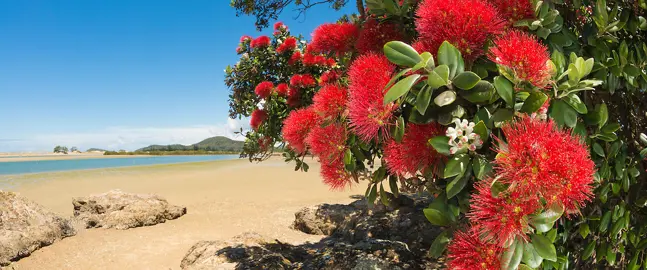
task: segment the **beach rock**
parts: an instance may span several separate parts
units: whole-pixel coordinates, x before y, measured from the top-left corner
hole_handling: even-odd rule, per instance
[[[237,264],[232,262],[230,258],[240,258],[245,256],[245,247],[256,247],[266,242],[265,238],[256,233],[250,232],[234,237],[231,241],[201,241],[192,246],[182,260],[180,266],[183,269],[201,270],[205,269],[235,269]]]
[[[28,256],[37,249],[51,244],[63,238],[75,235],[76,232],[71,223],[67,220],[58,216],[40,205],[12,192],[0,191],[0,266],[5,266],[24,257]]]
[[[128,193],[118,190],[112,190],[105,193],[86,197],[73,199],[74,213],[75,218],[85,224],[86,228],[100,227],[107,228],[126,229],[143,226],[150,226],[170,220],[178,218],[186,213],[186,208],[169,204],[166,200],[156,195],[148,194],[136,194]]]
[[[182,269],[217,269],[222,265],[239,269],[353,269],[357,270],[372,269],[445,269],[444,261],[430,259],[427,255],[428,249],[441,230],[428,222],[421,211],[431,202],[430,198],[401,195],[398,199],[398,207],[368,206],[364,200],[359,200],[348,205],[333,205],[327,204],[304,208],[295,214],[295,221],[292,227],[312,234],[324,234],[328,236],[316,243],[308,243],[297,245],[282,243],[278,240],[270,241],[257,241],[253,246],[238,242],[230,245],[225,242],[200,242],[189,251],[182,262]],[[205,266],[202,268],[190,268],[189,266]],[[205,263],[188,264],[200,261]]]

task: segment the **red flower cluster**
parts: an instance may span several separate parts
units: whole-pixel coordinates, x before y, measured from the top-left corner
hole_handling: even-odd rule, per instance
[[[274,24],[274,30],[277,31],[288,30],[288,27],[286,25],[279,21]]]
[[[424,172],[428,170],[436,171],[437,166],[442,160],[442,155],[438,154],[432,146],[427,141],[436,136],[440,136],[445,134],[443,127],[435,123],[423,125],[408,123],[406,127],[404,136],[400,142],[393,140],[388,141],[384,148],[384,157],[388,169],[392,173],[402,176],[415,176],[418,171]]]
[[[303,59],[302,61],[305,66],[327,66],[331,67],[335,65],[336,61],[335,60],[331,58],[327,58],[321,55],[315,55],[307,53],[303,56]]]
[[[313,104],[312,106],[314,110],[325,118],[334,118],[340,115],[344,112],[348,98],[348,91],[340,86],[332,84],[329,84],[324,86],[314,95],[313,100]]]
[[[498,171],[503,177],[502,183],[514,185],[528,197],[535,196],[540,196],[548,202],[558,202],[564,205],[568,213],[576,213],[581,206],[592,197],[592,187],[595,165],[590,158],[588,147],[580,141],[578,137],[571,136],[570,131],[558,129],[552,121],[543,121],[526,117],[519,121],[506,125],[502,128],[508,144],[499,147],[499,157],[494,161],[498,166]]]
[[[497,9],[502,18],[507,18],[509,26],[512,26],[515,22],[520,20],[534,18],[534,8],[531,0],[489,0]]]
[[[547,47],[540,43],[533,37],[525,33],[518,31],[511,31],[504,36],[500,37],[495,40],[495,47],[490,48],[489,58],[495,63],[505,66],[511,70],[517,79],[528,82],[540,88],[544,88],[550,81],[550,67],[546,64],[550,58]]]
[[[351,23],[343,23],[339,24],[335,23],[331,23],[327,24],[323,24],[316,28],[312,34],[312,40],[308,47],[308,51],[318,53],[324,53],[333,52],[339,54],[343,54],[351,51],[358,35],[358,29],[356,25]]]
[[[272,142],[273,142],[271,137],[267,137],[265,136],[261,138],[259,138],[257,142],[261,151],[267,151],[272,144]]]
[[[475,184],[476,191],[471,200],[471,211],[467,214],[475,230],[483,240],[503,246],[515,239],[527,239],[529,215],[537,213],[556,204],[564,206],[567,214],[577,213],[580,207],[592,197],[592,184],[595,165],[589,156],[588,148],[568,131],[559,130],[552,121],[544,121],[534,118],[526,117],[521,120],[505,125],[502,129],[507,140],[507,144],[500,141],[496,163],[497,182],[508,187],[496,195],[492,193],[493,179],[487,179]]]
[[[448,246],[448,265],[449,269],[460,270],[471,270],[475,269],[492,270],[499,270],[501,267],[499,257],[503,252],[502,248],[494,244],[488,243],[481,240],[478,235],[471,231],[466,232],[458,231],[454,234],[454,238]]]
[[[252,37],[251,37],[247,35],[243,35],[242,37],[241,35],[240,42],[243,43],[244,43],[244,42],[252,40]]]
[[[316,82],[313,76],[309,74],[296,74],[291,77],[290,82],[291,86],[295,87],[304,88],[312,87],[316,85]]]
[[[305,154],[307,149],[305,141],[310,130],[319,124],[320,119],[317,113],[310,109],[299,109],[291,112],[283,123],[282,134],[284,139],[295,152],[299,154]]]
[[[295,51],[292,55],[288,61],[289,66],[290,65],[294,65],[295,64],[302,59],[302,55],[300,51]]]
[[[297,41],[296,38],[292,37],[287,37],[276,50],[277,53],[281,54],[291,51],[295,49],[297,45]]]
[[[503,246],[504,243],[509,243],[517,237],[527,239],[526,233],[528,228],[528,215],[535,213],[540,207],[539,202],[536,197],[528,198],[518,191],[508,191],[499,193],[497,197],[493,196],[491,191],[492,179],[486,179],[475,184],[476,192],[472,197],[471,202],[471,211],[468,215],[473,228],[483,240]]]
[[[266,81],[259,83],[255,88],[255,92],[261,99],[265,99],[269,97],[271,94],[274,87],[273,83],[268,81]]]
[[[252,39],[250,46],[253,48],[260,48],[269,46],[271,42],[270,38],[267,36],[260,36],[253,40]]]
[[[435,55],[439,47],[444,41],[448,41],[458,49],[459,49],[466,60],[473,60],[482,54],[483,48],[489,38],[501,32],[504,26],[503,21],[499,18],[497,10],[490,4],[484,0],[425,0],[419,4],[416,14],[419,18],[416,21],[416,28],[423,42],[421,45],[429,52]]]
[[[319,157],[322,163],[330,163],[342,160],[346,149],[347,132],[345,126],[339,123],[333,123],[323,126],[314,126],[306,138],[306,143],[310,148],[311,152],[315,155]]]
[[[354,132],[364,141],[370,141],[376,139],[381,131],[386,136],[388,136],[388,129],[392,124],[392,119],[393,113],[398,107],[394,104],[383,105],[385,92],[388,90],[384,88],[390,80],[395,68],[383,55],[372,53],[368,53],[357,58],[351,65],[348,72],[350,82],[349,89],[350,96],[348,106],[349,112],[350,124]]]
[[[322,86],[326,84],[330,84],[335,82],[340,78],[340,74],[338,72],[334,71],[326,71],[320,76],[320,80],[319,85]]]
[[[264,121],[268,118],[268,114],[265,110],[261,110],[257,109],[252,112],[250,122],[250,126],[253,130],[257,130]]]
[[[288,84],[284,83],[281,83],[277,85],[276,90],[277,94],[284,97],[288,96],[289,87]]]
[[[361,55],[370,52],[374,52],[381,53],[384,45],[388,42],[397,40],[400,41],[404,40],[403,31],[396,24],[389,22],[384,22],[380,23],[377,19],[371,18],[365,21],[357,42],[356,48]]]
[[[324,162],[321,163],[321,175],[325,184],[329,186],[333,190],[340,190],[344,189],[347,185],[351,184],[352,175],[347,171],[345,169],[344,164],[342,160],[337,161],[328,163]]]
[[[288,96],[287,100],[287,104],[291,107],[296,107],[300,105],[300,92],[298,88],[294,87],[289,87],[287,96]]]

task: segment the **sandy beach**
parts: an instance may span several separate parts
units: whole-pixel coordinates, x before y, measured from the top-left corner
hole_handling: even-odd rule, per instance
[[[155,193],[167,199],[170,204],[187,206],[187,214],[175,220],[149,227],[143,227],[126,230],[104,229],[80,230],[78,234],[41,249],[12,265],[16,269],[178,269],[182,258],[191,246],[200,240],[223,240],[245,232],[251,231],[286,242],[299,243],[306,241],[316,241],[321,238],[289,229],[296,211],[303,207],[323,203],[347,203],[353,201],[352,195],[363,193],[365,186],[358,186],[342,192],[329,190],[319,179],[319,167],[316,161],[310,160],[311,168],[308,173],[295,172],[293,164],[285,164],[281,158],[273,158],[260,164],[250,163],[246,160],[235,160],[192,163],[49,173],[14,176],[9,180],[14,183],[11,189],[65,217],[72,216],[72,198],[105,192],[114,189],[137,193]]]

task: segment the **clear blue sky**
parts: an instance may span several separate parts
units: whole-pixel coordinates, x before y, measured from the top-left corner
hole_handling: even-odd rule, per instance
[[[226,129],[234,123],[228,123],[227,89],[223,82],[225,67],[238,61],[235,51],[240,36],[244,34],[255,36],[262,34],[255,30],[253,17],[236,17],[227,0],[164,1],[100,0],[19,1],[13,0],[0,0],[0,152],[13,151],[37,151],[50,150],[57,144],[75,145],[80,148],[95,147],[133,149],[153,143],[189,143],[214,135],[230,134]],[[336,12],[326,6],[315,7],[304,18],[294,19],[296,12],[286,8],[280,19],[289,26],[293,34],[303,34],[308,37],[314,28],[324,22],[332,22],[345,13],[354,12],[350,4],[344,11]],[[271,26],[262,33],[271,35]]]

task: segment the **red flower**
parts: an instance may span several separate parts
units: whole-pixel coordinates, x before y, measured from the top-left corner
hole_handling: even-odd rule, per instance
[[[342,160],[346,149],[346,145],[347,133],[346,128],[344,125],[337,123],[332,123],[321,127],[323,126],[317,126],[313,127],[306,138],[306,144],[310,147],[310,151],[317,156],[323,161],[328,162],[332,162]]]
[[[305,154],[307,149],[305,141],[306,137],[312,128],[319,124],[319,117],[317,113],[310,109],[298,109],[290,113],[283,123],[282,134],[284,139],[295,152],[299,154]]]
[[[316,28],[312,34],[312,40],[308,47],[308,51],[318,53],[324,53],[333,52],[339,54],[343,54],[351,51],[358,34],[358,29],[356,25],[351,23],[343,23],[339,24],[335,23],[330,23],[324,24]]]
[[[333,58],[330,58],[326,59],[326,61],[324,65],[328,66],[329,67],[333,67],[337,64],[335,60]]]
[[[342,159],[332,162],[321,162],[321,171],[320,173],[323,179],[323,182],[329,186],[333,190],[343,190],[346,186],[351,184],[352,176],[347,170],[346,172],[343,161]]]
[[[308,74],[296,74],[292,76],[290,80],[290,84],[295,87],[304,88],[312,87],[316,85],[316,82],[312,75]]]
[[[403,30],[398,28],[396,24],[389,22],[380,22],[373,18],[371,18],[365,21],[357,42],[356,47],[360,54],[371,52],[381,53],[383,51],[383,47],[387,42],[396,40],[400,41],[404,40]]]
[[[282,30],[286,30],[289,28],[286,25],[279,21],[274,24],[274,30],[278,31]]]
[[[295,49],[297,45],[297,40],[293,37],[289,37],[285,39],[281,45],[276,49],[277,53],[281,54],[286,52],[291,51]]]
[[[281,83],[277,85],[276,90],[277,94],[284,97],[288,96],[289,87],[288,84],[284,83]]]
[[[295,51],[292,55],[288,61],[289,66],[290,65],[293,65],[302,59],[302,55],[300,51]]]
[[[257,142],[261,151],[266,151],[272,145],[272,141],[273,142],[271,137],[264,137],[266,136],[259,138]]]
[[[313,100],[313,109],[325,118],[332,118],[336,117],[340,115],[344,112],[348,98],[348,90],[337,85],[329,84],[324,86],[314,95]]]
[[[349,88],[350,95],[348,104],[350,123],[353,130],[360,138],[366,141],[370,141],[377,138],[380,132],[388,138],[388,129],[392,124],[392,120],[393,112],[398,108],[394,103],[383,105],[384,96],[387,90],[385,87],[390,80],[395,68],[384,56],[372,53],[368,53],[357,58],[351,65],[348,72],[350,81]]]
[[[419,4],[416,14],[419,18],[416,21],[416,28],[420,36],[420,39],[425,41],[429,46],[428,51],[435,55],[442,42],[447,41],[459,49],[466,60],[473,60],[482,54],[483,48],[489,38],[501,32],[504,25],[499,17],[496,9],[490,4],[483,0],[425,0]]]
[[[296,107],[300,105],[300,93],[298,88],[293,87],[289,87],[288,91],[288,95],[287,104],[291,107]]]
[[[448,265],[449,269],[458,270],[471,270],[475,269],[494,270],[498,270],[501,268],[499,258],[503,251],[501,247],[481,240],[478,235],[471,231],[466,232],[458,231],[454,234],[454,238],[448,246]]]
[[[253,130],[257,130],[264,121],[268,118],[268,114],[265,110],[261,110],[257,109],[252,112],[250,122],[250,126],[251,126]]]
[[[489,58],[496,63],[508,67],[514,74],[517,79],[528,82],[540,88],[544,88],[550,81],[550,67],[546,64],[550,58],[547,47],[540,43],[534,38],[529,35],[519,31],[511,31],[495,40],[495,47],[490,48]]]
[[[590,158],[588,147],[576,137],[572,136],[568,130],[561,130],[557,128],[552,120],[546,121],[526,117],[521,120],[505,125],[502,129],[508,144],[500,142],[498,157],[495,161],[499,174],[503,176],[501,183],[509,184],[528,196],[539,195],[549,203],[556,202],[563,204],[568,213],[576,213],[581,206],[592,198],[592,187],[595,164]]]
[[[243,35],[242,37],[241,35],[240,42],[243,43],[244,43],[244,42],[252,40],[252,37],[251,37],[247,35]]]
[[[265,36],[261,36],[251,41],[251,45],[249,45],[253,48],[257,48],[266,47],[270,45],[271,41],[269,37]]]
[[[489,0],[498,10],[501,17],[507,19],[510,27],[517,21],[525,19],[530,19],[535,17],[532,1],[528,0]]]
[[[320,76],[320,80],[319,85],[322,86],[326,84],[334,83],[335,82],[339,79],[340,75],[338,72],[334,71],[326,71]]]
[[[444,135],[445,131],[441,126],[435,123],[423,125],[408,123],[406,127],[404,136],[401,142],[397,142],[394,140],[389,140],[384,149],[384,158],[389,171],[401,176],[408,176],[415,175],[419,171],[424,172],[428,170],[436,171],[436,167],[443,159],[427,141],[436,136]]]
[[[471,204],[471,210],[467,215],[474,229],[483,240],[502,246],[507,243],[511,243],[517,236],[527,240],[526,234],[528,227],[528,215],[532,214],[541,208],[539,201],[536,196],[525,194],[517,190],[501,192],[494,198],[491,189],[493,179],[485,179],[475,184],[476,192],[472,195]]]
[[[270,96],[274,87],[273,83],[268,81],[265,81],[258,84],[255,89],[255,93],[262,99],[265,99]]]

